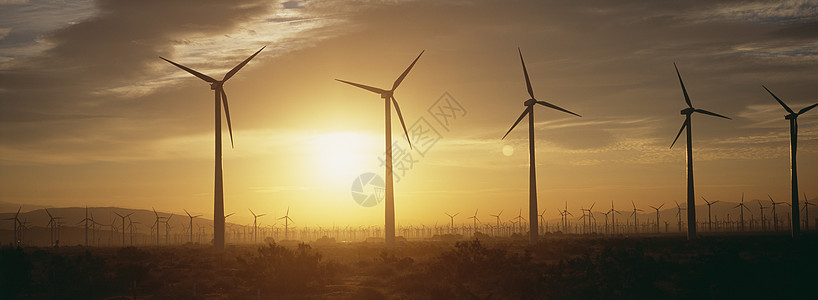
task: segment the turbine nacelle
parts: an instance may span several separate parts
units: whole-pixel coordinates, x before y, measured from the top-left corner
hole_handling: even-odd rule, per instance
[[[224,83],[224,81],[215,81],[217,82],[212,82],[210,85],[210,89],[212,90],[216,90],[223,87]]]
[[[797,118],[799,114],[795,113],[791,113],[793,114],[789,114],[785,116],[785,119],[788,120],[792,120],[797,119]]]
[[[524,102],[524,106],[534,106],[537,102],[537,100],[532,98],[530,99],[529,99]]]
[[[380,93],[382,99],[388,100],[392,98],[394,90],[388,90],[390,91],[385,91]]]
[[[685,115],[689,115],[696,111],[695,110],[695,109],[691,107],[687,108],[686,108],[682,110],[681,110],[680,114]]]

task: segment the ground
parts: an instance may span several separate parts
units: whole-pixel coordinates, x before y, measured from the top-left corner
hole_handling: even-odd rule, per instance
[[[192,244],[174,247],[120,248],[63,247],[59,248],[27,248],[3,247],[0,251],[0,299],[115,299],[126,298],[149,299],[586,299],[621,299],[810,298],[818,295],[810,285],[818,282],[818,236],[808,235],[796,240],[784,235],[707,236],[690,243],[680,236],[642,237],[560,236],[545,236],[538,245],[529,245],[523,239],[486,239],[456,242],[410,241],[392,249],[369,243],[314,243],[310,245],[281,245],[273,243],[255,246],[235,246],[220,254],[214,254],[209,246]]]

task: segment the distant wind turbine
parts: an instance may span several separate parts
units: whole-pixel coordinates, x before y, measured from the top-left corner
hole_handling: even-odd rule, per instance
[[[687,199],[688,221],[688,231],[687,236],[688,240],[692,240],[696,238],[695,196],[694,188],[693,169],[692,135],[691,123],[691,115],[695,112],[718,117],[727,119],[731,118],[702,109],[697,109],[693,107],[690,99],[678,70],[674,62],[674,66],[684,95],[685,101],[688,107],[682,110],[680,114],[685,115],[685,120],[679,132],[670,147],[673,147],[681,134],[686,128],[687,148]]]
[[[805,107],[796,113],[765,86],[762,85],[770,94],[789,114],[785,116],[785,120],[789,120],[790,126],[790,138],[791,178],[792,224],[792,236],[797,237],[800,233],[800,220],[798,188],[797,165],[796,161],[797,147],[797,138],[798,132],[797,117],[817,106],[818,106],[818,103]]]
[[[233,144],[232,126],[229,112],[227,96],[224,90],[224,84],[261,51],[267,46],[260,49],[252,55],[229,71],[221,80],[217,80],[194,70],[161,57],[160,58],[209,83],[211,88],[215,94],[215,172],[214,195],[214,251],[219,252],[224,252],[224,204],[222,158],[222,133],[221,126],[222,122],[221,118],[222,104],[223,103],[231,141],[231,148]]]
[[[279,220],[283,219],[285,222],[285,240],[289,239],[288,236],[288,230],[289,222],[293,222],[294,223],[290,217],[289,216],[289,208],[288,206],[285,216],[278,218],[278,220]]]
[[[744,214],[744,210],[751,211],[746,206],[744,203],[744,193],[742,193],[742,195],[741,202],[733,208],[739,208],[740,212],[740,228],[741,232],[745,232]]]
[[[480,222],[478,216],[477,218],[477,213],[479,209],[477,210],[476,210],[474,215],[470,217],[469,218],[469,219],[473,219],[473,232],[475,232],[475,233],[479,231],[476,224],[479,222]]]
[[[11,220],[14,222],[13,227],[13,237],[14,239],[13,244],[17,246],[21,245],[20,244],[20,235],[19,237],[18,233],[20,230],[21,224],[22,225],[19,219],[19,214],[21,210],[21,207],[19,207],[18,210],[13,218],[7,218],[3,220]],[[86,247],[87,245],[87,225],[86,227]],[[87,213],[87,208],[86,210],[86,215]]]
[[[639,209],[635,207],[635,203],[632,201],[633,210],[632,215],[634,218],[634,233],[638,233],[638,229],[637,214],[638,211],[644,211],[641,209]]]
[[[185,209],[183,209],[185,212],[189,217],[189,227],[190,225],[189,232],[189,239],[190,243],[193,243],[193,219],[201,216],[203,215],[199,215],[193,216]]]
[[[495,214],[489,215],[496,218],[497,230],[499,234],[500,230],[500,215],[502,214],[503,210],[501,210],[498,214],[494,215]]]
[[[267,214],[262,214],[256,215],[252,210],[248,208],[248,209],[254,217],[254,221],[253,226],[254,229],[253,234],[253,242],[256,243],[257,243],[257,237],[258,237],[257,233],[258,227],[257,222],[257,218],[261,217],[266,215]]]
[[[121,218],[122,222],[122,247],[126,246],[125,245],[126,238],[125,237],[126,232],[125,231],[125,218],[128,217],[133,214],[133,212],[124,215],[124,216],[116,212],[113,213],[115,214]]]
[[[712,226],[711,209],[711,205],[715,204],[716,203],[720,201],[718,200],[711,202],[710,203],[707,199],[702,196],[702,199],[705,201],[708,208],[708,232],[712,232]]]
[[[386,182],[385,207],[385,242],[387,247],[395,247],[395,223],[394,198],[392,152],[391,127],[391,107],[393,103],[410,147],[412,147],[404,121],[397,101],[394,96],[394,92],[401,83],[424,52],[423,50],[403,73],[395,80],[391,89],[387,90],[347,81],[336,79],[337,81],[352,85],[378,94],[384,99],[385,109],[385,146],[386,150],[385,177]]]
[[[664,205],[664,203],[658,207],[650,206],[652,208],[656,210],[656,225],[657,233],[660,233],[660,222],[659,211]]]
[[[453,222],[453,218],[459,214],[459,212],[457,213],[453,214],[455,215],[451,215],[447,213],[445,213],[445,214],[450,217],[451,222],[450,233],[453,233],[454,229]]]
[[[540,101],[535,98],[530,80],[520,49],[518,49],[526,82],[527,92],[531,98],[524,102],[525,108],[523,112],[503,137],[503,139],[515,128],[526,115],[529,115],[528,121],[529,125],[529,154],[530,160],[529,193],[529,220],[530,224],[529,239],[530,244],[536,243],[538,238],[537,214],[538,210],[537,205],[536,172],[535,149],[534,124],[534,105],[539,104],[557,110],[580,117],[582,116],[557,106],[545,101]]]
[[[679,233],[680,232],[682,232],[682,219],[681,212],[682,210],[686,210],[686,208],[682,208],[679,204],[679,203],[675,201],[677,208],[678,226]]]
[[[804,194],[804,199],[805,221],[805,231],[809,231],[809,206],[815,206],[815,204],[809,202],[805,193]]]
[[[776,206],[784,203],[782,202],[775,202],[772,197],[768,194],[769,199],[770,197],[772,207],[773,221],[773,229],[774,231],[778,231],[778,222],[776,210]]]

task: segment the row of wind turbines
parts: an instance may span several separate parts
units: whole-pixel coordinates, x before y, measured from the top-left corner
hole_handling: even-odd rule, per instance
[[[232,127],[224,84],[251,60],[262,51],[264,46],[229,71],[220,81],[185,66],[161,57],[162,59],[210,84],[215,96],[215,161],[214,196],[214,248],[216,252],[224,252],[224,229],[225,225],[222,160],[222,138],[221,121],[222,103],[231,140],[231,147],[233,147]],[[336,79],[341,82],[378,94],[384,100],[385,118],[385,150],[386,154],[385,173],[386,182],[385,197],[385,219],[384,232],[386,247],[395,247],[395,227],[394,188],[392,172],[391,125],[391,109],[393,104],[411,149],[411,142],[397,101],[394,95],[395,91],[403,81],[425,51],[421,52],[393,83],[389,90],[344,80]],[[505,139],[508,134],[528,115],[529,139],[529,242],[533,244],[539,240],[537,209],[537,192],[534,126],[534,106],[539,105],[580,117],[580,115],[548,102],[536,99],[520,48],[518,49],[529,99],[523,102],[525,109],[508,131],[501,139]],[[726,119],[730,118],[707,110],[694,108],[675,63],[674,64],[687,107],[680,112],[686,118],[671,147],[675,144],[682,132],[686,132],[687,148],[687,212],[688,222],[687,239],[696,239],[696,225],[695,198],[693,174],[692,115],[698,113]],[[815,107],[817,103],[802,109],[796,113],[768,89],[764,87],[784,108],[789,114],[784,118],[790,121],[792,201],[793,210],[792,235],[797,237],[800,233],[798,209],[798,185],[796,163],[797,129],[797,117]]]

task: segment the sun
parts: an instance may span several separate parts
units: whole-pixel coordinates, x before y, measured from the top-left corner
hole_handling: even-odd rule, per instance
[[[331,132],[316,135],[310,141],[310,147],[314,160],[315,173],[329,184],[337,184],[350,185],[357,176],[365,172],[375,171],[378,164],[378,156],[373,153],[378,153],[378,143],[375,137],[370,134],[359,132]]]

